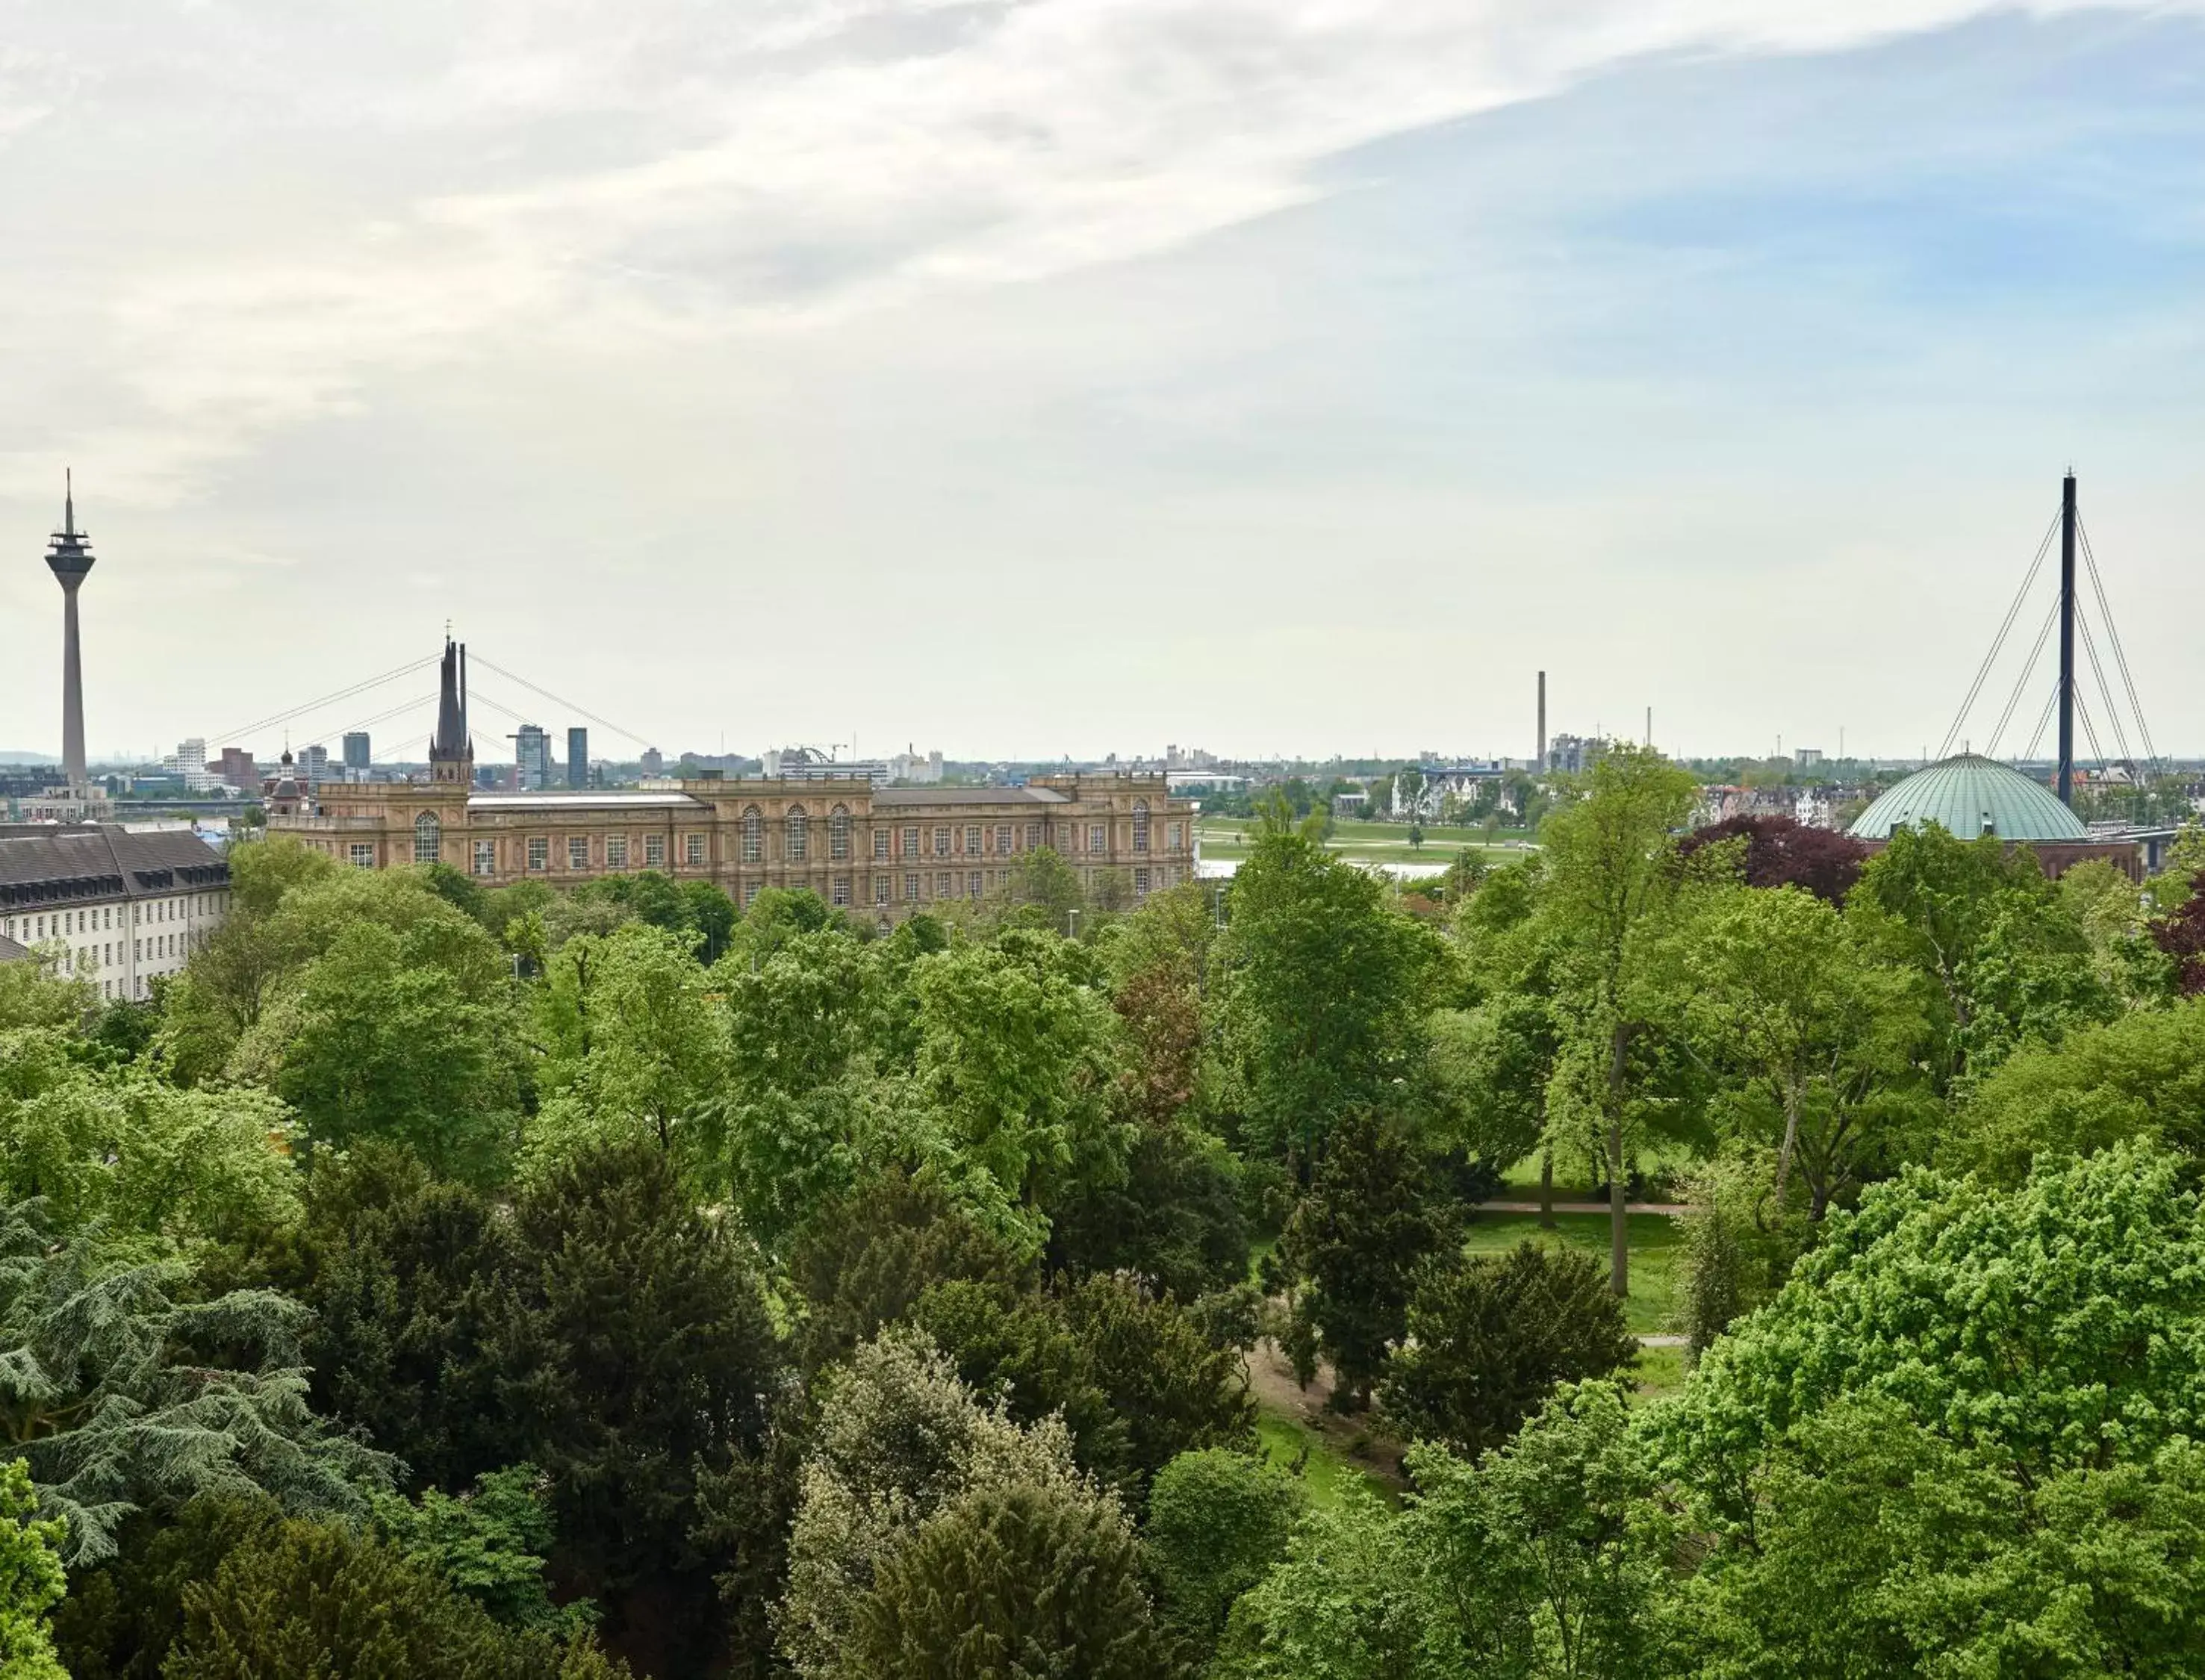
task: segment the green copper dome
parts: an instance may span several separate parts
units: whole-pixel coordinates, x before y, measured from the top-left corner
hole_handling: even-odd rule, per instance
[[[2087,828],[2049,789],[2002,763],[1977,755],[1965,754],[1936,763],[1906,778],[1875,799],[1851,826],[1851,834],[1863,840],[1887,840],[1895,828],[1936,822],[1964,840],[1989,832],[2006,841],[2069,841],[2088,840]]]

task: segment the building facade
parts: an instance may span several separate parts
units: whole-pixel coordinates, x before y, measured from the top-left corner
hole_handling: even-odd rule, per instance
[[[73,827],[0,829],[0,937],[54,963],[59,973],[96,982],[105,999],[144,1000],[156,978],[175,973],[225,919],[229,907],[229,870],[221,854],[183,826],[85,825]]]
[[[558,887],[647,870],[718,884],[745,907],[766,887],[811,889],[830,905],[891,922],[930,905],[984,899],[1007,889],[1020,860],[1046,847],[1060,855],[1091,891],[1114,887],[1136,899],[1194,878],[1193,801],[1171,798],[1163,775],[1070,774],[1037,777],[1026,787],[877,787],[870,776],[730,779],[712,772],[645,790],[497,794],[471,792],[473,758],[467,728],[462,651],[448,644],[443,700],[427,781],[324,787],[316,797],[270,798],[267,824],[346,864],[367,869],[442,863],[491,887],[532,878]]]

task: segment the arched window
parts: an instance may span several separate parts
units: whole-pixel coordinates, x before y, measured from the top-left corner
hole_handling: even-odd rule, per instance
[[[808,819],[801,806],[791,808],[785,817],[785,858],[789,862],[795,863],[805,860],[808,834]]]
[[[762,860],[763,836],[763,818],[758,808],[752,805],[746,808],[740,817],[740,860],[746,864],[757,864]]]
[[[416,864],[432,864],[439,860],[441,850],[440,842],[441,838],[439,820],[433,812],[423,811],[415,818],[413,858]]]
[[[1137,853],[1147,853],[1150,849],[1150,807],[1145,800],[1136,800],[1132,811],[1132,851]]]
[[[846,806],[836,804],[830,815],[830,858],[834,861],[846,861],[850,856],[851,820]]]

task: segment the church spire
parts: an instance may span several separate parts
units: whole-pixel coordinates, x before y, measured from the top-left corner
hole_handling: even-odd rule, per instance
[[[464,786],[472,780],[472,751],[467,728],[464,645],[455,643],[448,634],[442,662],[439,706],[436,733],[429,748],[434,781],[456,781]]]

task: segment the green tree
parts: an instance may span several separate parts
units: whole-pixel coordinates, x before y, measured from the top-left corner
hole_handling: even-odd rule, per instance
[[[65,1532],[60,1523],[36,1519],[39,1503],[27,1466],[20,1458],[0,1469],[0,1675],[9,1680],[68,1680],[55,1653],[47,1614],[63,1596],[66,1583],[58,1551]]]
[[[871,1680],[957,1680],[971,1675],[1047,1675],[1069,1680],[1150,1680],[1164,1668],[1165,1654],[1140,1583],[1138,1544],[1114,1501],[1099,1499],[1061,1481],[977,1488],[948,1503],[882,1564],[871,1591],[859,1602],[842,1673]]]
[[[264,1676],[405,1675],[424,1680],[571,1680],[626,1672],[587,1648],[566,1653],[546,1638],[502,1630],[482,1609],[454,1593],[434,1572],[388,1546],[335,1526],[294,1521],[248,1539],[230,1551],[211,1578],[186,1588],[184,1628],[162,1668],[164,1680],[257,1680]]]
[[[65,1560],[93,1563],[114,1552],[117,1526],[137,1508],[171,1509],[200,1493],[260,1487],[295,1513],[358,1514],[392,1472],[388,1459],[332,1431],[308,1409],[298,1342],[306,1309],[273,1291],[239,1291],[195,1302],[174,1299],[190,1272],[177,1263],[104,1264],[85,1240],[58,1239],[38,1221],[34,1205],[0,1211],[0,1425],[37,1481],[42,1517],[66,1523]]]
[[[775,1619],[783,1656],[805,1680],[841,1677],[867,1598],[894,1558],[930,1519],[968,1492],[1024,1485],[1080,1487],[1066,1431],[1055,1419],[1023,1429],[1001,1408],[984,1406],[923,1332],[899,1327],[860,1346],[823,1398],[791,1532],[788,1587]]]
[[[281,1506],[253,1489],[244,1495],[202,1493],[170,1512],[139,1511],[122,1524],[117,1553],[96,1564],[77,1566],[53,1619],[56,1653],[74,1680],[159,1680],[163,1659],[184,1627],[183,1594],[189,1587],[211,1579],[228,1554],[247,1539],[284,1521]]]
[[[1946,1141],[1945,1155],[1955,1169],[1982,1171],[2007,1184],[2018,1183],[2039,1159],[2094,1151],[2129,1138],[2158,1144],[2196,1156],[2205,1154],[2205,999],[2196,999],[2070,1031],[2056,1048],[2042,1044],[2024,1045],[1968,1093]]]
[[[372,1137],[403,1142],[442,1171],[478,1176],[495,1174],[510,1140],[519,1101],[513,1021],[500,955],[481,929],[431,894],[416,890],[424,909],[402,931],[372,919],[350,922],[302,969],[275,1086],[300,1112],[313,1140],[339,1149]],[[294,898],[281,914],[301,907]]]
[[[706,973],[691,951],[694,937],[638,922],[603,938],[578,935],[552,956],[537,996],[539,1030],[547,1049],[538,1078],[546,1097],[529,1140],[529,1159],[537,1167],[569,1154],[585,1140],[622,1137],[637,1131],[687,1161],[698,1151],[685,1137],[702,1107],[724,1081],[728,1061],[724,1012],[716,1006]]]
[[[1185,1303],[1245,1280],[1249,1273],[1251,1234],[1242,1203],[1241,1164],[1219,1140],[1190,1127],[1173,1125],[1139,1131],[1128,1156],[1124,1180],[1085,1179],[1069,1185],[1052,1212],[1051,1261],[1075,1275],[1120,1270],[1136,1273]]]
[[[675,1166],[652,1142],[641,1139],[584,1150],[523,1191],[512,1213],[519,1259],[490,1335],[497,1395],[522,1452],[551,1477],[562,1565],[577,1584],[606,1600],[610,1624],[621,1626],[629,1595],[647,1585],[656,1601],[684,1606],[680,1625],[702,1640],[710,1630],[702,1610],[715,1600],[709,1564],[692,1545],[698,1475],[759,1446],[784,1366],[760,1284],[734,1232],[698,1208]]]
[[[1526,1241],[1507,1254],[1428,1266],[1408,1305],[1406,1342],[1389,1361],[1380,1398],[1390,1425],[1406,1438],[1437,1441],[1471,1457],[1507,1440],[1560,1383],[1605,1377],[1636,1362],[1638,1345],[1626,1327],[1620,1302],[1608,1290],[1593,1260],[1572,1250],[1547,1249]]]
[[[1231,884],[1228,929],[1219,943],[1221,1027],[1238,1072],[1250,1141],[1287,1161],[1305,1183],[1334,1124],[1350,1112],[1394,1104],[1404,1080],[1422,1061],[1425,1015],[1442,952],[1434,935],[1395,908],[1388,886],[1370,874],[1327,853],[1315,840],[1272,817],[1260,833]]]
[[[378,1533],[413,1560],[430,1569],[456,1591],[484,1607],[501,1625],[564,1636],[585,1630],[594,1621],[594,1606],[585,1602],[555,1607],[544,1571],[556,1533],[546,1480],[533,1465],[524,1463],[482,1474],[468,1493],[455,1498],[429,1487],[413,1502],[388,1494],[375,1502],[374,1522]]]
[[[1234,1601],[1263,1579],[1285,1553],[1289,1536],[1308,1505],[1303,1483],[1257,1455],[1215,1447],[1184,1452],[1159,1471],[1150,1490],[1143,1532],[1150,1574],[1156,1584],[1158,1607],[1165,1624],[1206,1658],[1219,1640]]]
[[[1365,1112],[1341,1122],[1308,1193],[1298,1202],[1281,1242],[1281,1256],[1307,1285],[1296,1301],[1296,1310],[1332,1362],[1336,1379],[1331,1404],[1350,1411],[1365,1406],[1390,1349],[1404,1334],[1407,1303],[1418,1267],[1447,1239],[1447,1219],[1435,1201],[1426,1163],[1400,1128]]]
[[[1783,1205],[1795,1167],[1806,1179],[1814,1220],[1873,1171],[1891,1169],[1906,1153],[1911,1134],[1926,1131],[1934,1098],[1914,1077],[1932,1033],[1924,989],[1916,972],[1875,959],[1830,904],[1798,887],[1723,887],[1704,893],[1683,916],[1668,953],[1677,1020],[1727,1079],[1729,1109],[1739,1128],[1775,1149],[1774,1200]]]
[[[919,960],[911,982],[918,1005],[916,1086],[951,1146],[940,1167],[1013,1239],[1037,1248],[1047,1230],[1044,1207],[1061,1185],[1076,1175],[1117,1176],[1131,1136],[1109,1119],[1106,1097],[1114,1070],[1115,1019],[1102,995],[1064,974],[1046,946],[1038,962],[1012,948],[961,946]]]
[[[1646,983],[1660,930],[1675,899],[1679,878],[1673,837],[1688,814],[1696,789],[1691,775],[1651,749],[1620,744],[1602,757],[1590,773],[1587,797],[1548,815],[1541,829],[1544,870],[1541,909],[1554,967],[1558,1017],[1597,1131],[1607,1163],[1611,1206],[1611,1288],[1619,1297],[1627,1294],[1629,1266],[1626,1156],[1631,1131],[1634,1042],[1649,1032],[1655,1000]]]
[[[1013,864],[1007,900],[1017,918],[1069,935],[1076,932],[1076,917],[1088,905],[1078,871],[1055,850],[1046,846],[1019,855]]]

